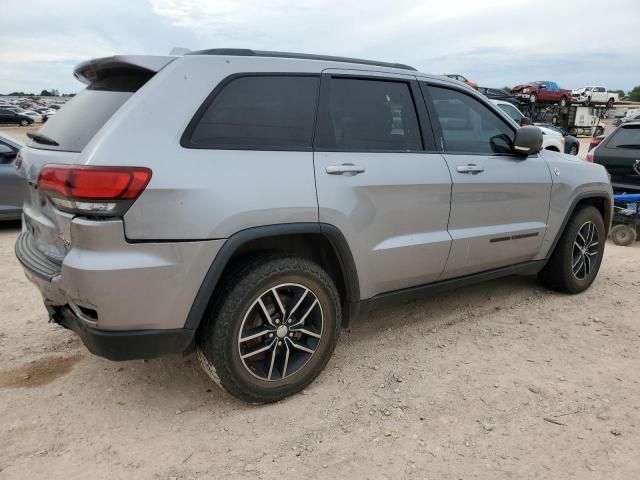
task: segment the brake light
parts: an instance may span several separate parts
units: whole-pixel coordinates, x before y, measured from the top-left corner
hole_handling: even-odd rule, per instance
[[[603,140],[603,138],[600,138],[596,137],[595,139],[594,137],[590,143],[589,148],[588,150],[591,151],[592,150],[600,144]]]
[[[594,162],[594,158],[592,153],[588,153],[585,158],[586,161],[589,162],[593,163]]]
[[[53,204],[61,210],[75,213],[96,214],[105,216],[122,215],[128,208],[140,195],[144,190],[149,182],[152,174],[151,170],[143,167],[114,167],[90,166],[46,165],[41,170],[38,181],[38,186],[43,193],[47,195]]]

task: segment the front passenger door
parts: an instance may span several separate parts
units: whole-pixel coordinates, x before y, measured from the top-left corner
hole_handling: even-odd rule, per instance
[[[440,143],[453,180],[451,211],[448,229],[453,241],[451,251],[442,278],[458,277],[531,260],[539,252],[547,226],[551,187],[551,176],[546,162],[538,155],[524,157],[511,154],[516,127],[496,113],[491,106],[473,95],[454,88],[422,85],[433,118],[438,118]]]

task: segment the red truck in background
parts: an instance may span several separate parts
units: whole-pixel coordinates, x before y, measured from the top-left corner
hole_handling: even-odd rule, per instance
[[[562,107],[566,106],[569,102],[572,94],[572,90],[563,89],[559,88],[557,83],[549,81],[536,81],[525,84],[517,85],[511,89],[511,93],[532,103],[557,103]]]

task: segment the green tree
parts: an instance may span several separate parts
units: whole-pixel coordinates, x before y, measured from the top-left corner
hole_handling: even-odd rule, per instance
[[[40,96],[51,96],[51,93],[47,90],[45,89],[41,91]]]
[[[628,92],[628,96],[630,100],[635,101],[640,101],[640,85],[636,86]]]

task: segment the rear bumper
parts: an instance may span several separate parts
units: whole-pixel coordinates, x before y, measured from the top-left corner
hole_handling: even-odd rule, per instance
[[[74,218],[68,238],[73,240],[70,248],[59,264],[44,254],[32,232],[25,230],[16,243],[16,255],[23,266],[26,275],[40,290],[46,306],[54,308],[67,306],[88,326],[99,331],[127,332],[134,331],[177,330],[185,328],[185,322],[206,272],[224,241],[218,240],[183,242],[135,243],[126,242],[122,220],[96,221]]]
[[[67,306],[61,307],[47,307],[51,320],[77,333],[89,351],[95,355],[116,361],[156,358],[168,354],[174,354],[187,353],[192,349],[195,331],[187,329],[108,331],[100,330],[89,325],[75,315],[73,311]]]

